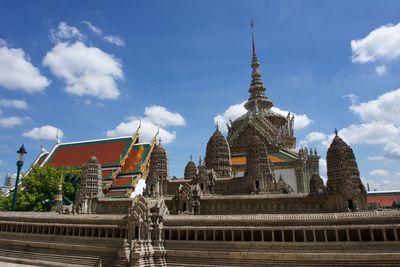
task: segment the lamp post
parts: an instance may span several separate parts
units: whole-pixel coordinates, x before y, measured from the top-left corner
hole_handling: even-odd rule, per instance
[[[12,211],[15,211],[16,205],[16,199],[18,191],[18,186],[20,173],[24,162],[23,161],[24,155],[28,153],[27,152],[24,147],[24,145],[23,144],[17,152],[18,156],[17,165],[17,173],[15,185],[14,190],[13,200],[12,203]]]

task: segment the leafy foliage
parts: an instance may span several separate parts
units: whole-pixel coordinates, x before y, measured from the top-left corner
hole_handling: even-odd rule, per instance
[[[74,188],[73,184],[64,178],[73,175],[80,176],[81,170],[70,168],[64,168],[58,169],[47,165],[43,167],[35,166],[34,165],[28,175],[22,179],[22,185],[18,191],[17,202],[17,210],[22,211],[47,211],[50,205],[50,203],[58,192],[60,183],[62,183],[63,196],[68,198],[73,201],[74,199]]]

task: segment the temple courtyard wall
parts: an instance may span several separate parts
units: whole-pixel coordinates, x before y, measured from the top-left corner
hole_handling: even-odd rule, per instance
[[[158,266],[151,258],[153,251],[141,251],[143,260],[132,262],[132,247],[127,247],[127,240],[136,243],[145,242],[154,243],[161,240],[165,250],[165,265],[172,266],[303,266],[399,266],[400,258],[400,212],[396,210],[383,211],[299,214],[183,215],[165,215],[162,221],[161,236],[159,240],[150,235],[146,237],[137,233],[138,229],[130,229],[127,215],[118,215],[96,214],[86,215],[8,212],[0,213],[0,261],[43,266]]]

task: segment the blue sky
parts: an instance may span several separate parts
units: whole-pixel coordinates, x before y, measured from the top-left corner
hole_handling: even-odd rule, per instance
[[[143,138],[150,138],[155,132],[156,124],[161,125],[161,134],[169,156],[171,175],[182,176],[185,165],[191,154],[195,159],[204,155],[207,141],[214,130],[215,121],[223,122],[238,115],[242,110],[241,103],[247,99],[250,76],[251,37],[249,25],[250,17],[255,21],[256,45],[267,95],[281,111],[290,111],[296,114],[297,144],[317,148],[323,160],[334,128],[352,145],[357,157],[362,178],[378,190],[400,188],[400,137],[400,93],[399,89],[400,60],[400,3],[395,1],[135,1],[57,1],[2,1],[0,12],[0,154],[0,174],[3,179],[5,172],[15,172],[16,151],[23,142],[28,150],[25,169],[40,151],[41,138],[48,151],[54,146],[56,129],[60,129],[63,142],[102,138],[133,133],[140,118],[144,123]],[[324,160],[320,167],[324,177]]]

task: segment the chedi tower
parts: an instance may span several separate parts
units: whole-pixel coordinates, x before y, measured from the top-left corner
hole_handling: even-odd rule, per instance
[[[367,210],[367,193],[364,186],[361,181],[356,159],[352,149],[343,139],[338,136],[337,130],[335,130],[335,136],[327,152],[327,174],[328,178],[327,183],[327,191],[329,195],[329,205],[333,210],[340,211],[344,211],[351,210],[349,211]]]

